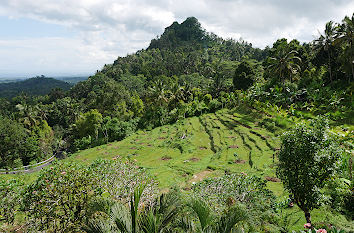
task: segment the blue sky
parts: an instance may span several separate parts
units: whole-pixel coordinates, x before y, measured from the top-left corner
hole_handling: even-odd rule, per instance
[[[43,22],[34,19],[28,18],[12,18],[5,16],[0,16],[0,39],[18,39],[25,38],[48,37],[71,37],[75,35],[74,31],[71,29],[62,25],[55,24]]]
[[[350,0],[266,0],[177,0],[132,0],[126,1],[116,0],[1,0],[0,9],[0,77],[32,77],[38,75],[55,76],[90,75],[102,68],[104,64],[112,63],[118,56],[122,56],[147,47],[151,39],[162,33],[165,27],[169,26],[173,21],[183,21],[186,17],[193,16],[197,17],[204,28],[225,38],[244,39],[261,48],[271,44],[277,39],[283,37],[290,39],[296,38],[303,42],[313,40],[324,27],[325,23],[331,20],[338,22],[346,15],[351,15],[354,11],[354,1]]]

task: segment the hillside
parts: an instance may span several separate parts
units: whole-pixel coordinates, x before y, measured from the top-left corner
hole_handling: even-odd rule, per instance
[[[77,153],[68,159],[89,163],[98,158],[137,160],[139,165],[148,169],[156,177],[162,188],[178,185],[182,187],[188,187],[193,182],[199,181],[206,175],[211,176],[231,172],[239,172],[252,173],[267,177],[275,177],[273,166],[274,162],[272,160],[275,149],[279,147],[279,143],[274,134],[260,125],[270,119],[260,116],[255,112],[242,113],[238,111],[221,110],[216,113],[207,114],[182,120],[175,124],[163,126],[149,131],[141,131],[121,141]],[[200,178],[198,174],[204,174]]]
[[[302,43],[297,40],[277,39],[271,48],[258,49],[243,40],[223,39],[203,29],[196,18],[190,17],[181,23],[175,22],[165,29],[164,33],[152,40],[149,47],[117,59],[87,79],[76,84],[66,92],[57,89],[47,95],[0,99],[0,168],[2,172],[25,170],[25,174],[0,175],[0,220],[4,217],[4,229],[12,229],[12,224],[22,225],[29,230],[47,232],[118,232],[124,220],[126,228],[139,227],[130,232],[289,232],[307,227],[325,228],[330,232],[339,232],[333,226],[352,233],[354,229],[353,215],[353,125],[354,101],[352,93],[354,71],[351,60],[353,14],[333,28],[334,42],[328,45],[323,36],[310,43]],[[50,89],[53,80],[41,77],[28,80],[34,93]],[[64,158],[38,172],[27,168],[43,164],[54,155]],[[156,224],[164,230],[149,229]],[[325,27],[334,26],[330,21]]]
[[[58,80],[53,78],[41,77],[35,77],[21,81],[6,83],[0,83],[0,98],[11,98],[17,96],[22,93],[27,94],[25,95],[32,96],[45,95],[49,93],[52,89],[59,88],[64,90],[68,90],[73,86],[66,82]]]
[[[208,178],[222,176],[226,174],[244,174],[248,176],[256,175],[266,182],[267,187],[276,195],[278,203],[286,202],[289,193],[283,190],[283,185],[276,175],[277,155],[280,145],[279,134],[285,131],[300,119],[288,119],[269,115],[247,108],[242,107],[231,110],[225,109],[197,117],[187,118],[171,125],[166,125],[150,130],[143,130],[136,133],[119,142],[114,142],[75,153],[67,161],[88,165],[98,159],[105,159],[119,161],[130,161],[147,170],[159,183],[159,188],[162,193],[176,186],[188,193],[194,185]],[[327,221],[334,222],[342,228],[354,230],[353,222],[348,221],[342,214],[328,212],[325,206],[317,210],[312,211],[312,218],[314,222],[322,222]],[[289,229],[294,230],[302,229],[305,220],[299,208],[285,208],[283,214],[289,215],[288,219]]]

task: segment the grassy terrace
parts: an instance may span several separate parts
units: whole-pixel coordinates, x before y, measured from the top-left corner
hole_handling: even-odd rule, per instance
[[[89,163],[98,158],[113,159],[111,158],[136,160],[137,164],[149,170],[159,182],[162,189],[176,184],[183,188],[187,188],[190,184],[207,176],[216,176],[228,172],[244,172],[250,174],[255,174],[266,177],[274,177],[273,160],[273,155],[279,143],[274,133],[257,126],[257,118],[250,118],[245,115],[230,111],[223,110],[213,114],[206,114],[199,117],[188,118],[176,124],[164,126],[148,131],[141,131],[119,142],[112,143],[76,153],[68,159],[75,161]],[[281,190],[280,183],[269,185],[274,192]]]

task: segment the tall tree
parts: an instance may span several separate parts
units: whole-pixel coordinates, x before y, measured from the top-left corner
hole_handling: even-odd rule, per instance
[[[245,90],[247,89],[253,84],[254,80],[255,72],[253,68],[249,62],[246,60],[239,64],[240,65],[236,68],[235,73],[233,78],[233,82],[234,88],[239,89]]]
[[[276,73],[280,79],[284,82],[287,77],[289,77],[291,82],[292,82],[293,77],[300,69],[300,67],[298,63],[302,60],[297,56],[298,52],[294,50],[293,50],[289,52],[285,49],[281,49],[274,57],[269,57],[269,61],[270,65],[266,68]]]
[[[329,131],[328,124],[324,119],[318,119],[311,122],[310,126],[303,123],[298,125],[293,129],[285,133],[282,137],[282,142],[280,151],[278,155],[279,159],[277,174],[282,180],[285,188],[293,195],[294,201],[304,213],[307,223],[311,223],[311,218],[310,211],[320,206],[322,201],[321,190],[324,187],[325,183],[335,171],[335,167],[341,151]]]
[[[326,24],[324,34],[323,36],[322,33],[318,39],[314,41],[315,49],[315,50],[319,51],[323,50],[326,51],[328,58],[328,69],[330,77],[330,81],[332,82],[332,78],[331,59],[331,49],[332,49],[336,31],[334,25],[332,21],[330,21]]]
[[[344,56],[347,60],[350,67],[353,79],[354,80],[354,51],[354,46],[353,48],[354,40],[354,12],[350,19],[347,15],[343,20],[342,23],[338,28],[334,43],[343,47],[344,47]],[[350,75],[349,77],[349,83],[350,81]]]

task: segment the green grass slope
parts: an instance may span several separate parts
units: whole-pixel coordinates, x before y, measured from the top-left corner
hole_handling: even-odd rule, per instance
[[[139,166],[146,168],[159,181],[161,189],[174,185],[178,185],[183,188],[188,188],[192,183],[200,180],[207,176],[215,176],[230,172],[244,172],[250,174],[256,174],[265,177],[274,177],[273,156],[279,144],[275,134],[259,126],[259,122],[264,116],[252,116],[229,110],[222,110],[215,113],[205,114],[198,117],[187,118],[175,124],[163,126],[149,131],[140,131],[124,140],[82,151],[73,155],[70,160],[89,163],[98,158],[130,160],[135,160]],[[273,185],[273,192],[281,189]]]
[[[294,123],[288,119],[277,116],[269,116],[247,109],[225,110],[185,119],[172,125],[168,125],[156,128],[150,131],[141,131],[121,141],[108,144],[79,152],[70,157],[69,160],[85,163],[89,163],[98,158],[128,160],[134,160],[140,166],[149,170],[159,183],[162,190],[175,185],[188,190],[192,184],[208,177],[218,176],[230,172],[243,172],[249,174],[255,174],[268,180],[267,185],[277,196],[279,201],[287,199],[288,195],[283,189],[281,182],[275,177],[274,156],[280,144],[277,135]],[[317,222],[325,222],[334,224],[350,232],[354,229],[353,221],[349,221],[342,215],[333,211],[327,205],[312,211],[312,221]],[[297,206],[293,208],[283,210],[282,217],[289,216],[288,220],[289,230],[301,230],[305,221],[304,214]]]

